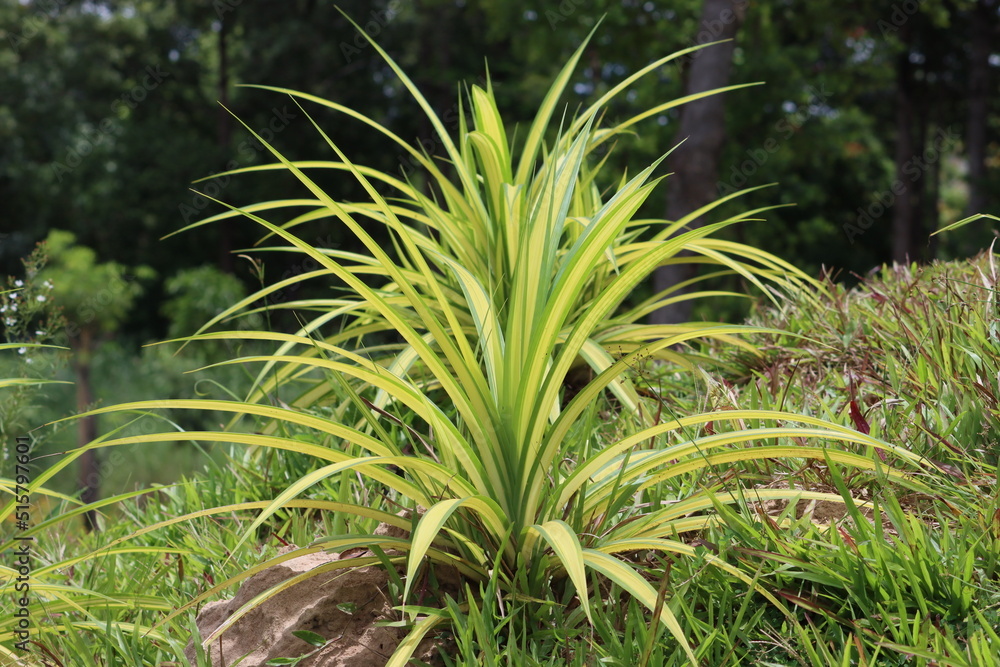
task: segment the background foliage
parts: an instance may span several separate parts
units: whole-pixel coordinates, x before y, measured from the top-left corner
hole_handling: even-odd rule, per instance
[[[109,403],[119,391],[129,397],[153,396],[151,383],[190,396],[195,386],[166,352],[154,363],[140,345],[195,330],[189,307],[234,284],[213,286],[203,273],[184,274],[204,288],[187,306],[168,306],[183,272],[211,266],[238,279],[245,291],[311,269],[289,254],[274,254],[260,267],[233,253],[257,240],[250,226],[226,223],[162,238],[220,208],[187,189],[189,183],[211,173],[268,162],[267,151],[216,102],[221,102],[292,158],[315,155],[315,141],[300,110],[263,91],[237,87],[241,83],[278,85],[312,93],[358,110],[436,155],[443,149],[425,117],[412,113],[398,79],[329,2],[152,1],[0,0],[0,275],[21,275],[20,260],[54,229],[67,230],[101,262],[150,269],[141,294],[95,345],[89,402]],[[765,81],[765,85],[726,94],[726,140],[719,164],[718,192],[776,182],[739,203],[748,207],[795,203],[727,233],[817,275],[824,266],[849,283],[893,256],[893,188],[907,163],[919,181],[903,181],[915,198],[921,258],[965,256],[985,246],[990,228],[979,224],[928,243],[926,233],[969,212],[970,196],[979,193],[979,210],[996,212],[998,187],[997,54],[987,47],[985,79],[973,81],[977,42],[998,43],[997,3],[993,0],[907,3],[795,2],[744,2],[730,84]],[[523,136],[531,111],[562,63],[603,14],[604,26],[590,45],[564,99],[571,104],[588,104],[638,69],[666,53],[716,38],[719,24],[700,24],[702,0],[566,2],[398,0],[371,3],[349,0],[339,3],[411,76],[450,131],[457,131],[456,80],[482,84],[486,62],[511,137]],[[333,116],[337,140],[347,155],[388,173],[413,172],[411,158],[379,134],[359,131],[358,123]],[[648,164],[678,140],[676,108],[646,122],[611,155],[609,169]],[[682,93],[685,68],[670,63],[609,106],[610,121],[626,119],[631,108],[648,108]],[[234,203],[301,196],[295,182],[251,175],[211,182],[205,192]],[[320,247],[356,250],[357,241],[333,228],[312,227],[303,239]],[[973,180],[967,138],[979,108],[986,174]],[[696,312],[696,318],[737,321],[745,302],[718,299]],[[363,197],[354,179],[325,174],[317,183],[348,200]],[[112,379],[104,370],[153,363],[156,371]],[[666,188],[652,194],[641,214],[663,217]],[[43,418],[64,416],[69,394],[56,392]],[[311,294],[309,284],[272,296],[270,305]],[[270,327],[291,330],[295,321],[279,310],[268,314]],[[68,430],[54,436],[54,447],[69,447],[74,439]],[[904,133],[899,114],[902,99],[913,116]],[[946,138],[941,153],[924,153],[938,136]]]
[[[124,329],[140,341],[163,336],[168,326],[158,308],[164,282],[178,270],[211,263],[248,281],[250,273],[229,252],[252,242],[252,232],[234,224],[158,240],[200,216],[209,204],[186,190],[186,184],[235,162],[241,167],[266,161],[260,145],[215,103],[221,100],[257,131],[271,133],[291,156],[308,154],[313,140],[307,132],[283,132],[289,125],[306,123],[302,115],[258,91],[234,87],[241,83],[278,85],[319,95],[358,110],[435,152],[441,151],[426,120],[407,109],[399,82],[330,2],[243,2],[239,0],[151,2],[5,1],[0,3],[0,199],[3,203],[0,274],[16,273],[19,261],[53,228],[68,229],[106,261],[153,267],[161,277]],[[744,239],[814,272],[822,264],[849,273],[866,271],[891,257],[889,214],[882,215],[853,243],[843,229],[892,188],[898,134],[898,81],[901,58],[910,63],[928,140],[943,130],[950,139],[945,158],[931,161],[921,204],[928,231],[943,217],[956,220],[968,201],[962,162],[970,106],[971,35],[983,18],[995,44],[999,24],[995,1],[810,3],[745,2],[747,16],[738,33],[732,83],[763,81],[768,85],[727,95],[727,140],[718,187],[782,183],[757,195],[762,203],[794,202],[796,207],[773,214],[766,225],[746,228]],[[415,0],[370,3],[347,1],[339,4],[410,73],[437,113],[456,123],[454,81],[480,82],[487,59],[500,108],[520,125],[557,70],[602,14],[607,18],[571,88],[571,100],[586,104],[653,59],[711,37],[712,27],[699,26],[700,0],[563,3]],[[646,126],[615,158],[620,166],[647,162],[675,142],[675,111]],[[396,174],[406,157],[376,135],[350,131],[346,120],[342,143],[347,154]],[[611,109],[611,114],[676,96],[682,83],[682,67],[670,64]],[[264,177],[224,184],[229,201],[287,196],[295,187]],[[996,210],[998,120],[989,113],[984,213]],[[974,253],[987,232],[979,226],[927,254]],[[986,93],[991,110],[997,101],[1000,54],[992,53]],[[280,275],[291,267],[273,259],[267,274]],[[351,199],[352,180],[339,178],[337,185]],[[648,207],[663,209],[663,201],[653,198]]]

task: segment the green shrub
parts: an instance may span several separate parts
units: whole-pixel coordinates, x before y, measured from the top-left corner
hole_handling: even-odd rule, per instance
[[[712,215],[717,203],[675,222],[637,217],[645,200],[658,183],[656,162],[632,177],[604,175],[592,152],[641,120],[701,95],[665,103],[612,127],[601,127],[603,105],[639,78],[694,49],[663,58],[631,76],[573,119],[559,112],[559,102],[585,46],[581,46],[558,76],[518,147],[508,138],[490,86],[471,86],[462,103],[457,142],[404,73],[374,43],[426,114],[446,154],[446,162],[430,157],[358,112],[307,94],[271,88],[360,121],[399,144],[429,176],[430,192],[422,192],[408,181],[354,164],[310,117],[337,161],[292,161],[255,134],[278,162],[233,172],[268,171],[293,175],[310,194],[310,198],[237,206],[198,225],[243,215],[285,244],[271,249],[298,253],[314,267],[249,296],[209,324],[234,316],[269,294],[307,280],[333,280],[338,296],[280,303],[310,317],[295,334],[248,330],[200,334],[198,341],[272,341],[280,346],[272,355],[243,356],[227,363],[262,363],[256,393],[247,401],[172,400],[130,403],[96,411],[218,410],[235,416],[228,430],[103,438],[91,447],[196,439],[296,452],[314,457],[324,465],[287,484],[244,533],[243,542],[280,510],[300,504],[294,498],[331,482],[337,499],[317,501],[338,514],[336,525],[352,529],[320,540],[313,546],[343,552],[358,548],[398,551],[388,561],[404,566],[402,613],[413,629],[389,663],[402,666],[423,635],[439,624],[461,620],[477,602],[475,593],[455,606],[414,606],[412,593],[429,569],[457,569],[472,591],[493,590],[502,609],[519,609],[520,622],[503,630],[516,638],[532,631],[556,603],[566,608],[568,626],[594,619],[594,596],[610,581],[657,615],[688,660],[698,662],[678,618],[633,555],[649,551],[703,559],[788,612],[772,592],[743,570],[678,538],[718,523],[717,508],[742,501],[740,487],[711,472],[740,462],[784,457],[841,463],[912,488],[925,488],[901,469],[920,469],[919,456],[846,427],[786,411],[736,410],[661,419],[662,397],[638,388],[640,367],[651,360],[695,369],[695,360],[673,348],[682,342],[707,337],[748,347],[736,335],[760,329],[707,323],[659,326],[641,323],[649,312],[677,297],[671,289],[637,305],[625,305],[632,290],[662,264],[693,261],[740,275],[766,291],[818,285],[777,257],[711,235],[758,214],[759,210],[689,229],[694,218]],[[296,227],[312,221],[335,222],[355,236],[366,252],[314,247],[297,236]],[[371,196],[368,202],[339,202],[307,174],[316,169],[352,175]],[[617,414],[613,439],[598,440],[597,402],[609,394]],[[839,499],[839,495],[784,489],[756,491],[760,498]],[[569,373],[586,364],[592,378],[570,398],[564,387]],[[372,534],[375,521],[412,531],[408,538]],[[692,478],[686,498],[668,498],[666,484]],[[307,210],[279,225],[262,217],[295,208]],[[336,561],[344,569],[372,563],[371,555]],[[210,588],[196,603],[251,574],[246,573]],[[351,480],[357,474],[372,492],[363,499]],[[822,444],[829,439],[857,448],[858,454]],[[414,511],[410,519],[386,510],[401,507]],[[536,599],[547,590],[558,602]]]

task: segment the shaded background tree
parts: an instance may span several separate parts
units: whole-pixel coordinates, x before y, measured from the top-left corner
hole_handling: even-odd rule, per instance
[[[725,94],[717,94],[688,103],[680,109],[677,138],[680,144],[670,155],[667,166],[674,176],[669,180],[666,219],[678,220],[718,199],[719,162],[725,141]],[[695,95],[726,87],[729,82],[736,36],[745,16],[748,3],[743,0],[705,0],[697,40],[699,44],[724,42],[693,53],[682,61],[685,96]],[[695,277],[698,267],[690,262],[661,266],[654,275],[654,291],[659,292],[686,283]],[[652,320],[658,323],[680,323],[690,319],[692,301],[682,300],[653,313]],[[696,218],[688,227],[695,228],[704,225],[704,218]]]
[[[98,263],[94,249],[75,243],[75,235],[63,230],[51,230],[44,244],[49,256],[48,265],[40,272],[39,279],[52,286],[51,296],[66,322],[66,332],[73,355],[72,365],[76,390],[76,410],[82,412],[92,407],[94,395],[91,373],[93,355],[104,337],[112,335],[120,328],[136,300],[142,293],[141,280],[151,279],[155,274],[148,266],[126,267],[114,262]],[[98,499],[100,479],[96,449],[84,451],[79,460],[78,486],[82,491],[81,500],[87,504]],[[81,447],[97,439],[98,431],[95,415],[77,420],[77,444]],[[87,528],[95,528],[94,512],[88,512],[85,516]]]
[[[521,137],[530,112],[560,64],[603,16],[603,22],[565,99],[568,105],[586,104],[656,57],[695,44],[715,12],[741,11],[737,40],[715,50],[729,68],[728,83],[767,82],[711,101],[722,119],[711,124],[695,106],[652,116],[619,141],[610,158],[619,169],[660,156],[684,137],[694,149],[700,132],[716,134],[698,150],[717,159],[688,188],[686,168],[702,158],[680,151],[670,166],[677,173],[647,201],[651,217],[691,209],[684,199],[776,182],[731,204],[742,208],[793,203],[731,233],[816,273],[825,265],[847,280],[893,258],[926,259],[970,254],[990,242],[986,226],[971,226],[931,246],[928,232],[971,211],[998,212],[1000,127],[997,112],[1000,20],[997,0],[813,3],[797,0],[781,3],[704,0],[534,3],[526,0],[346,0],[339,5],[405,67],[438,113],[457,122],[455,81],[480,82],[488,70],[500,104],[517,122],[508,135]],[[96,252],[94,262],[149,267],[158,275],[120,319],[115,339],[94,350],[93,400],[146,389],[112,377],[112,368],[137,370],[155,362],[139,345],[173,335],[165,280],[210,264],[254,288],[261,279],[238,254],[259,240],[253,226],[227,221],[160,239],[221,209],[188,189],[194,180],[221,171],[269,162],[269,156],[227,109],[297,160],[328,156],[300,110],[282,96],[238,84],[269,84],[304,90],[359,110],[439,154],[430,127],[378,55],[330,2],[296,1],[182,0],[0,0],[0,274],[16,274],[25,255],[53,229],[65,229]],[[351,158],[419,180],[395,145],[352,120],[322,109],[315,116]],[[695,59],[650,76],[610,108],[613,117],[681,95],[693,82]],[[233,204],[294,196],[300,185],[259,174],[202,183],[195,187]],[[310,243],[350,249],[334,224],[301,229]],[[318,182],[346,199],[363,196],[349,175],[324,174]],[[302,270],[280,253],[265,256],[264,281]],[[735,319],[745,312],[746,304],[721,302],[692,318]],[[192,393],[165,359],[157,356],[155,381]],[[279,309],[271,311],[271,327],[295,326]],[[67,413],[53,397],[51,417]]]

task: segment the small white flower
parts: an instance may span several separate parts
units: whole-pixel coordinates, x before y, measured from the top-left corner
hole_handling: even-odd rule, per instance
[[[16,304],[11,304],[10,307],[11,312],[17,312],[18,308]]]
[[[14,285],[17,287],[22,287],[23,285],[23,281],[19,279],[17,280],[15,280]]]
[[[25,358],[25,362],[30,364],[31,362],[32,364],[32,359],[30,358]]]
[[[39,295],[36,297],[37,301],[42,302],[46,301],[47,297],[43,295]]]
[[[7,327],[11,327],[15,325],[17,321],[13,318],[5,318],[4,322]]]
[[[51,290],[54,286],[51,280],[46,280],[43,284],[47,289]]]
[[[41,330],[36,330],[35,333],[36,336],[44,336],[45,334],[45,332]]]
[[[0,314],[5,313],[7,309],[7,307],[5,304],[4,306],[0,306]]]
[[[19,294],[18,292],[13,292],[10,294],[10,298],[13,299],[17,299]]]
[[[26,353],[27,349],[28,348],[22,347],[18,349],[18,353],[22,355]]]

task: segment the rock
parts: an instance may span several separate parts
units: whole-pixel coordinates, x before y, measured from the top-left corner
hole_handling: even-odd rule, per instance
[[[330,641],[322,650],[299,663],[297,667],[383,667],[408,629],[376,626],[377,621],[399,620],[399,612],[392,611],[387,591],[388,575],[377,565],[350,570],[346,569],[321,573],[266,600],[228,629],[210,647],[211,667],[257,667],[276,657],[297,657],[313,651],[314,647],[291,634],[295,630],[307,630],[318,634]],[[208,603],[197,616],[196,623],[202,638],[207,637],[244,604],[261,593],[292,577],[339,559],[339,554],[320,552],[291,559],[262,571],[246,579],[233,599]],[[437,648],[442,642],[429,637],[419,647],[413,656],[431,664],[441,664]],[[184,653],[193,666],[195,654],[193,639]],[[297,547],[288,547],[278,553],[288,553]]]

